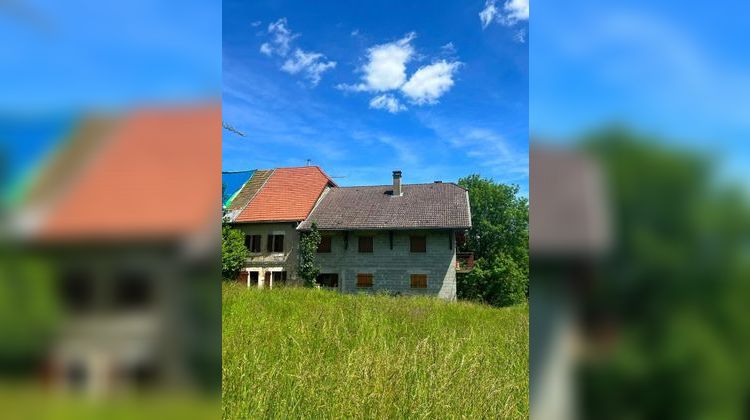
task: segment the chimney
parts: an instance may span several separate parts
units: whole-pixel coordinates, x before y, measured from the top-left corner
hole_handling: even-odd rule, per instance
[[[393,172],[393,188],[392,195],[395,196],[401,196],[402,194],[401,181],[401,176],[402,174],[400,170],[396,170],[394,171]]]

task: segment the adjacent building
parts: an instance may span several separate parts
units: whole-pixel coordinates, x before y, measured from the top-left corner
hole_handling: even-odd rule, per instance
[[[239,281],[247,282],[248,286],[270,287],[274,285],[299,283],[297,271],[299,236],[297,228],[306,218],[325,191],[337,185],[318,166],[308,166],[254,171],[229,202],[225,202],[225,217],[244,233],[246,246],[250,252],[245,269],[240,274]]]

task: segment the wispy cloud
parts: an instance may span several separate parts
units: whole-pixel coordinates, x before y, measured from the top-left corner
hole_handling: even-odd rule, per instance
[[[491,23],[496,22],[506,26],[512,26],[520,22],[529,20],[529,0],[506,0],[501,9],[498,6],[498,0],[486,0],[484,9],[479,14],[480,19],[483,28],[487,28]]]
[[[491,128],[475,123],[471,123],[430,115],[420,115],[420,119],[424,125],[433,131],[435,135],[456,152],[461,153],[475,163],[479,167],[485,168],[491,176],[496,177],[503,182],[512,182],[526,184],[528,177],[528,151],[526,147],[518,148],[495,128]]]
[[[305,51],[300,48],[296,48],[293,54],[290,55],[291,45],[294,40],[301,35],[294,33],[289,29],[287,19],[284,17],[268,25],[268,34],[272,37],[269,41],[262,44],[259,51],[269,57],[275,55],[286,59],[280,68],[280,70],[293,75],[302,74],[309,80],[312,86],[316,86],[320,82],[323,73],[335,67],[337,62],[328,60],[324,54],[311,51]]]
[[[400,100],[389,94],[384,94],[372,98],[369,104],[370,108],[377,109],[382,109],[386,110],[391,113],[396,113],[408,109],[398,101]]]
[[[374,46],[368,49],[367,62],[360,70],[362,74],[360,83],[352,85],[342,84],[337,88],[348,91],[381,93],[386,92],[400,93],[413,104],[418,105],[433,104],[454,85],[453,76],[460,66],[460,62],[443,60],[421,67],[409,77],[407,77],[407,64],[415,57],[415,50],[411,43],[417,36],[412,31],[399,40]],[[381,94],[371,99],[370,107],[376,109],[382,109],[395,114],[406,109],[393,94]],[[448,43],[441,48],[456,52],[452,43]]]
[[[297,48],[292,57],[286,60],[281,68],[281,70],[291,74],[303,73],[309,79],[313,86],[317,85],[320,81],[322,73],[337,66],[335,61],[325,61],[323,54],[311,52],[306,52]]]

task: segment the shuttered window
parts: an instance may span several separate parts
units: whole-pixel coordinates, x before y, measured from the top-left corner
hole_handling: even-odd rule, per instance
[[[356,279],[356,286],[359,288],[371,288],[373,285],[373,274],[366,274],[358,273]]]
[[[427,275],[423,274],[412,274],[411,277],[411,288],[427,288]]]
[[[417,253],[422,253],[426,252],[426,236],[422,235],[411,235],[410,238],[410,252]]]
[[[360,236],[359,239],[359,245],[358,249],[360,253],[372,253],[373,251],[373,237],[371,236]]]

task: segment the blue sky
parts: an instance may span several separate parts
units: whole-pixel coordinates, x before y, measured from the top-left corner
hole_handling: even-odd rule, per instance
[[[655,2],[642,0],[627,2],[576,0],[563,3],[551,0],[536,0],[534,4],[534,22],[530,33],[531,45],[530,124],[532,135],[560,143],[574,141],[580,133],[613,122],[624,123],[646,134],[658,136],[675,146],[697,150],[719,163],[719,171],[735,180],[750,181],[750,58],[747,45],[750,33],[747,17],[750,12],[750,3],[721,0],[716,2],[680,1]]]
[[[0,197],[7,194],[6,188],[33,173],[35,167],[68,135],[73,124],[82,114],[118,112],[144,106],[169,106],[218,99],[221,87],[221,0],[184,0],[177,9],[171,0],[130,0],[126,2],[104,2],[89,0],[54,1],[30,0],[5,5],[0,13],[0,38],[3,42],[0,51],[0,152],[6,155],[0,187]]]
[[[402,169],[405,183],[452,181],[475,172],[502,182],[519,184],[525,195],[528,189],[528,2],[520,0],[425,2],[384,1],[351,4],[333,1],[307,2],[275,1],[225,1],[223,5],[223,119],[246,136],[223,131],[223,170],[236,170],[305,165],[308,158],[345,186],[389,183],[393,169]]]

